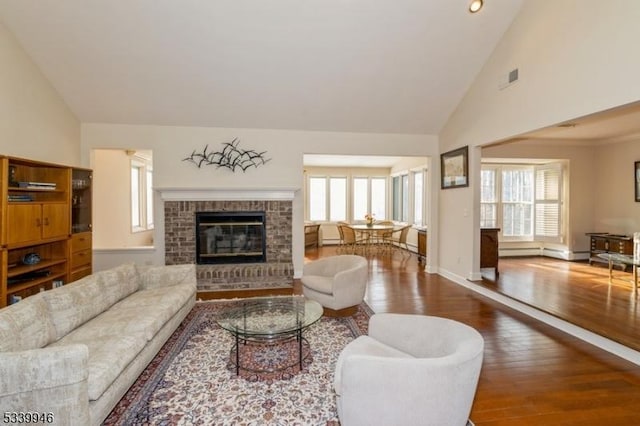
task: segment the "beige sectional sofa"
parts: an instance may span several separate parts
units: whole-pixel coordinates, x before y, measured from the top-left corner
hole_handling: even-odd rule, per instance
[[[99,272],[65,286],[29,297],[16,304],[0,310],[0,412],[19,412],[51,413],[57,425],[96,425],[102,422],[194,306],[196,295],[195,265],[142,267],[128,264]]]

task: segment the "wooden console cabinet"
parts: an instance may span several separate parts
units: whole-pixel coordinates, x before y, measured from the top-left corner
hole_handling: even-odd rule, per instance
[[[499,274],[498,267],[499,251],[498,236],[499,228],[482,228],[481,231],[480,264],[480,268],[495,268],[495,272],[496,278]]]
[[[319,248],[319,232],[320,224],[305,224],[304,227],[305,243],[305,247],[312,247]]]
[[[418,259],[419,264],[426,264],[427,246],[427,233],[426,229],[420,229],[417,231]]]
[[[633,255],[633,236],[603,233],[586,233],[590,238],[590,249],[589,264],[593,266],[593,262],[607,264],[608,261],[599,257],[598,254],[607,253],[615,253],[629,255]],[[619,265],[626,270],[628,265]]]
[[[73,169],[67,166],[6,156],[0,156],[0,308],[41,291],[46,291],[56,286],[66,284],[79,275],[70,273],[76,263],[73,257],[75,243],[71,233],[76,219],[72,214],[72,181]],[[89,232],[89,245],[84,244],[82,249],[91,251],[90,234]],[[80,262],[82,268],[86,272],[87,262]],[[92,264],[88,262],[89,272]]]

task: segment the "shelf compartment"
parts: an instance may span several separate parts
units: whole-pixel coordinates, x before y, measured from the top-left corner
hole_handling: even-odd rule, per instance
[[[32,265],[21,265],[9,268],[8,267],[7,276],[9,278],[13,278],[27,273],[34,272],[67,262],[67,259],[61,258],[62,259],[57,259],[41,260],[38,264]]]
[[[61,272],[56,273],[52,273],[44,277],[38,278],[28,281],[21,283],[13,284],[9,284],[7,288],[7,295],[9,295],[21,292],[43,284],[49,284],[53,281],[57,279],[64,279],[67,273]]]

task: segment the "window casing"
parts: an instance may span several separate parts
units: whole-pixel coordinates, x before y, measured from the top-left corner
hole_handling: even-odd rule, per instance
[[[131,160],[130,172],[131,194],[131,226],[132,232],[139,232],[153,229],[154,225],[153,216],[153,201],[152,178],[153,172],[151,160],[141,157],[134,156]]]

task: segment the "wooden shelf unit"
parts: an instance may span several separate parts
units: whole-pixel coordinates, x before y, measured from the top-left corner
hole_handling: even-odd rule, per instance
[[[7,156],[0,156],[0,190],[2,194],[0,202],[0,308],[6,306],[16,295],[22,298],[53,288],[54,281],[60,281],[65,284],[71,281],[74,249],[72,230],[78,215],[72,215],[72,202],[75,189],[82,189],[83,193],[82,226],[90,228],[91,214],[91,189],[90,180],[80,186],[74,179],[74,170],[82,170],[82,176],[90,175],[91,171],[87,169],[75,169],[67,166]],[[91,258],[91,232],[83,236],[81,245],[84,256]],[[32,253],[37,254],[41,260],[36,264],[25,264],[23,260],[25,256]],[[83,276],[91,273],[91,261],[81,264],[82,273],[75,273],[75,277]]]

